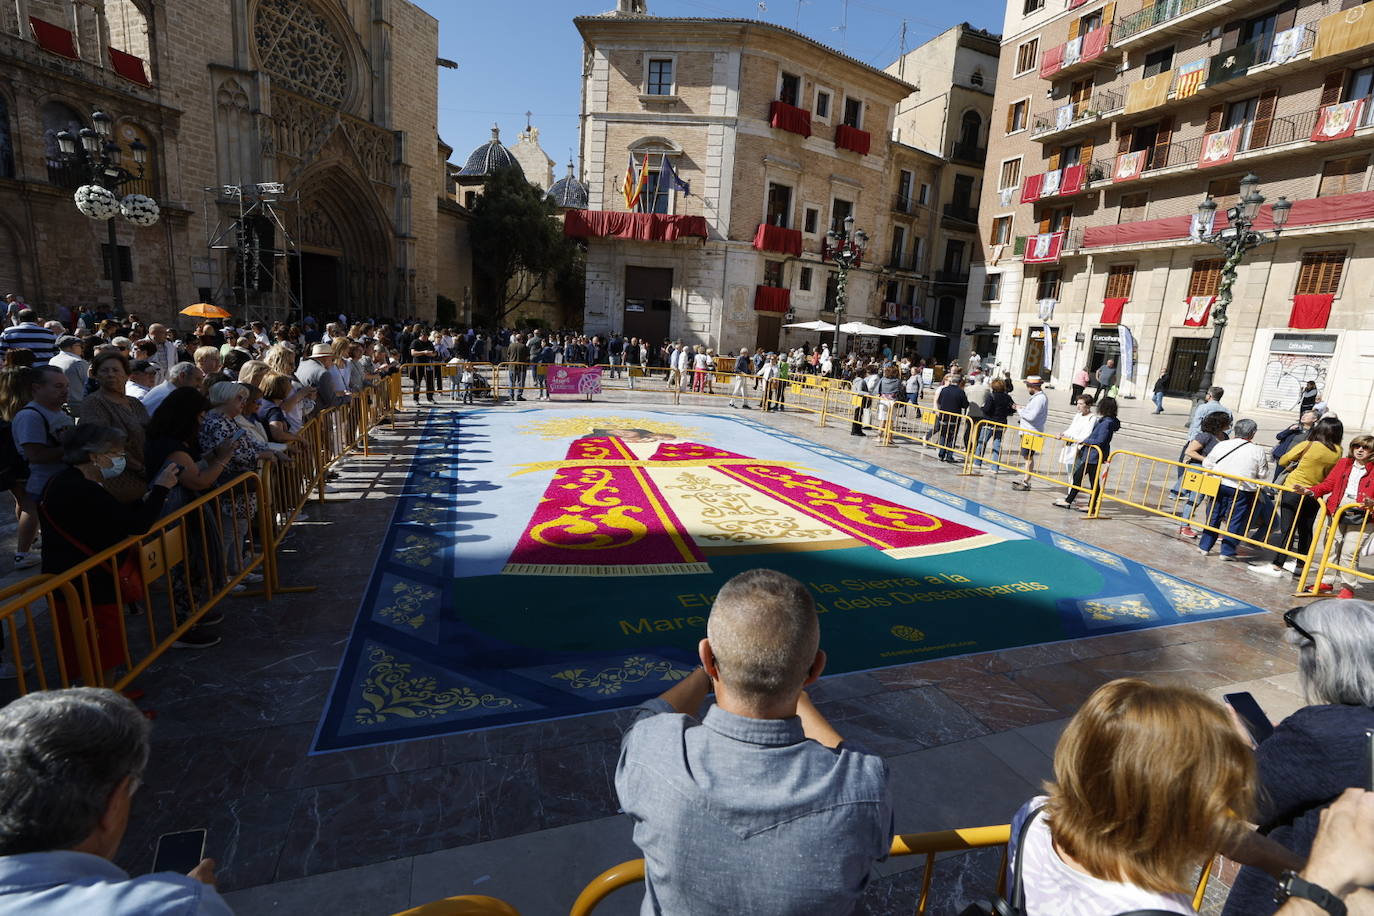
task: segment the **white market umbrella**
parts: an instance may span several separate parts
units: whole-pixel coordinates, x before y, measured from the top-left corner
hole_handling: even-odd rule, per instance
[[[947,335],[942,334],[908,325],[902,325],[886,329],[884,333],[894,336],[905,336],[934,337],[945,338]]]
[[[812,331],[832,332],[836,329],[833,324],[818,320],[797,322],[784,325],[784,327]]]
[[[889,332],[885,329],[880,328],[861,322],[848,322],[840,325],[840,331],[846,334],[862,336],[889,336]]]

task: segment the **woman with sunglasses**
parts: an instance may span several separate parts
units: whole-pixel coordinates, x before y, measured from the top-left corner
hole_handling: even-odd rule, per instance
[[[1374,508],[1374,475],[1371,471],[1371,464],[1374,460],[1374,435],[1358,435],[1350,441],[1350,456],[1340,459],[1323,480],[1312,487],[1295,486],[1294,490],[1315,497],[1326,497],[1325,506],[1328,517],[1337,516],[1333,519],[1337,529],[1332,543],[1341,569],[1337,572],[1343,586],[1336,597],[1352,598],[1361,581],[1351,570],[1358,569],[1359,553],[1363,534],[1368,534],[1369,509]],[[1340,513],[1342,505],[1357,504],[1364,510],[1352,509]],[[1333,583],[1323,582],[1318,587],[1323,591],[1329,591]]]
[[[1323,811],[1347,789],[1367,785],[1367,730],[1374,729],[1374,602],[1326,599],[1289,610],[1283,617],[1288,628],[1286,642],[1298,649],[1299,680],[1309,704],[1283,720],[1255,749],[1259,788],[1258,830],[1304,859],[1308,856]],[[1239,872],[1222,916],[1266,916],[1275,912],[1274,879],[1258,869],[1246,867]]]

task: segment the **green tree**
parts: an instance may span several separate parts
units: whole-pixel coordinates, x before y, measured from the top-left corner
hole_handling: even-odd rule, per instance
[[[530,184],[518,169],[507,168],[496,171],[488,179],[472,210],[473,216],[470,228],[476,304],[482,323],[501,326],[509,315],[549,281],[575,269],[579,259],[578,247],[574,241],[565,238],[553,204],[538,187]]]

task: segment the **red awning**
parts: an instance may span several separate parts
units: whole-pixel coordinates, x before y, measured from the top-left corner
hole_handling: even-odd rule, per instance
[[[147,74],[144,59],[111,47],[107,49],[112,67],[117,74],[130,81],[145,86],[152,86]]]
[[[704,216],[654,214],[626,212],[575,210],[567,211],[564,221],[564,235],[572,238],[613,237],[642,241],[673,241],[686,237],[708,238],[709,228]]]
[[[856,152],[862,155],[868,155],[870,148],[870,136],[868,132],[843,124],[836,126],[834,141],[836,147]]]
[[[59,26],[38,18],[31,16],[29,20],[35,40],[44,50],[74,60],[79,59],[72,32]]]
[[[784,313],[790,308],[790,289],[773,287],[760,285],[756,287],[754,306],[755,312]]]
[[[802,234],[800,230],[789,229],[765,223],[759,223],[753,242],[753,247],[759,250],[768,251],[773,251],[800,257],[802,253]]]
[[[769,119],[770,126],[798,134],[804,137],[810,137],[812,133],[811,124],[811,113],[807,110],[788,104],[779,100],[775,100],[770,104]]]

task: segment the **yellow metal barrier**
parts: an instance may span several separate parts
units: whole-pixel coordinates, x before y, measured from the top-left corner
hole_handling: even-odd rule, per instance
[[[1004,469],[1020,476],[1023,483],[1028,484],[1034,478],[1075,493],[1088,495],[1083,507],[1092,518],[1097,514],[1093,495],[1098,481],[1107,472],[1101,449],[1098,445],[1083,446],[1076,441],[1055,433],[1037,431],[1016,425],[981,418],[973,426],[969,439],[971,446],[966,452],[964,473],[978,475],[984,466],[991,466],[998,472]],[[1097,467],[1096,477],[1090,477],[1085,485],[1082,478],[1089,476],[1092,465]]]
[[[915,910],[916,916],[923,916],[927,911],[935,861],[937,854],[1001,846],[1003,853],[996,891],[1004,894],[1008,866],[1006,852],[1010,836],[1010,824],[957,829],[894,836],[889,856],[922,855],[926,857],[922,886]],[[644,881],[645,867],[643,858],[621,863],[606,870],[591,881],[579,895],[570,910],[570,916],[587,916],[614,891]],[[1192,902],[1193,910],[1200,910],[1213,867],[1213,860],[1209,860],[1201,869]]]
[[[512,906],[496,898],[477,895],[464,895],[431,902],[394,914],[394,916],[520,916],[519,912]]]
[[[1320,516],[1325,523],[1326,530],[1325,539],[1314,538],[1314,548],[1317,540],[1323,540],[1319,563],[1310,581],[1304,576],[1302,582],[1304,592],[1312,596],[1321,596],[1321,585],[1333,576],[1337,577],[1344,587],[1353,588],[1364,582],[1374,581],[1374,573],[1358,568],[1362,553],[1370,544],[1370,515],[1359,503],[1348,503],[1341,506],[1335,516],[1327,517],[1324,506]],[[1359,519],[1353,523],[1342,519]]]
[[[1125,510],[1166,519],[1181,527],[1201,528],[1207,540],[1222,538],[1249,545],[1294,560],[1299,572],[1299,592],[1305,585],[1321,540],[1323,522],[1321,513],[1305,550],[1300,547],[1310,534],[1299,529],[1299,513],[1294,510],[1288,523],[1284,523],[1284,498],[1306,498],[1287,485],[1233,475],[1182,462],[1125,450],[1112,453],[1108,466],[1099,477],[1093,503],[1095,516],[1106,502]]]

